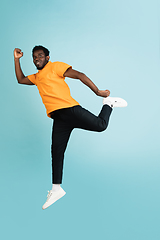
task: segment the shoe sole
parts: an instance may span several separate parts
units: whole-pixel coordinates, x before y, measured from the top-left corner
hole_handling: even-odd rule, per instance
[[[110,104],[112,108],[113,106],[113,108],[116,107],[127,107],[128,104],[127,103],[124,99],[115,97],[108,97],[103,99],[103,104]]]
[[[120,98],[115,98],[114,100],[113,107],[126,107],[128,104],[127,103],[124,99]]]
[[[59,193],[48,206],[44,207],[45,203],[42,208],[44,211],[46,209],[58,200],[63,197],[66,193],[65,191],[60,193]]]

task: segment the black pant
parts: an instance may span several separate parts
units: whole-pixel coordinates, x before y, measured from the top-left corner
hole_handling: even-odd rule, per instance
[[[84,129],[86,130],[99,132],[103,131],[107,128],[109,120],[110,115],[112,111],[112,108],[107,105],[103,105],[102,109],[98,117],[94,115],[87,110],[78,105],[70,108],[68,108],[57,110],[51,113],[51,118],[54,119],[52,137],[52,146],[51,150],[52,154],[52,182],[56,184],[58,184],[62,183],[63,165],[64,155],[70,135],[73,129],[76,128]]]

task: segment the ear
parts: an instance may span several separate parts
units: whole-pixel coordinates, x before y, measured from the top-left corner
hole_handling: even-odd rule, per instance
[[[50,57],[51,56],[46,56],[47,61],[49,61]]]

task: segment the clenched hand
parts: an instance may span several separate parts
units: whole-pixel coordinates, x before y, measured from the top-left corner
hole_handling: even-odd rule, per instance
[[[23,52],[20,50],[22,49],[16,48],[14,50],[14,57],[15,59],[19,59],[23,56]]]

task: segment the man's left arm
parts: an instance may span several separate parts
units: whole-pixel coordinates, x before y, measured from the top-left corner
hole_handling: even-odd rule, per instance
[[[83,73],[75,70],[71,68],[68,68],[64,74],[64,77],[75,78],[73,79],[78,79],[83,83],[89,87],[97,96],[106,97],[108,97],[110,95],[110,91],[108,90],[99,90],[95,84]]]

